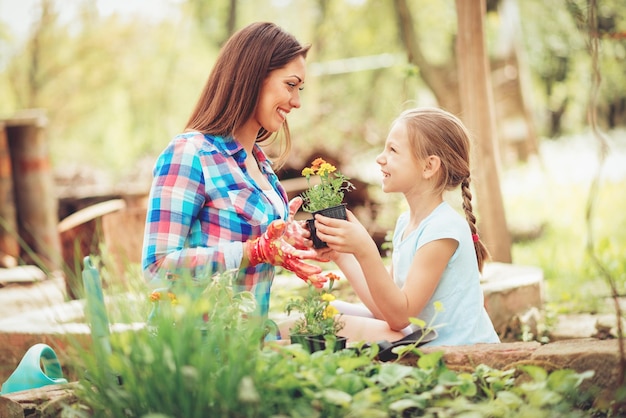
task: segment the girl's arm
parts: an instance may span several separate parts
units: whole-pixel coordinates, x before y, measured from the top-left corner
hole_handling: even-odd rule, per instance
[[[348,210],[348,220],[344,221],[318,216],[316,224],[317,234],[335,251],[352,254],[358,264],[372,304],[378,309],[374,312],[377,317],[384,319],[393,330],[400,330],[409,325],[409,318],[418,316],[434,292],[449,260],[458,246],[457,241],[450,239],[435,240],[421,247],[414,256],[404,287],[400,289],[393,281],[391,276],[383,264],[375,244],[365,229]],[[350,266],[351,272],[355,268]]]

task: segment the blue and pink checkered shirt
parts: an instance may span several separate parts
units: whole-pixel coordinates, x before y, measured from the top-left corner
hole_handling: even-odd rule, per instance
[[[284,210],[280,214],[258,185],[248,174],[244,164],[247,154],[241,145],[232,139],[191,132],[176,136],[157,159],[153,172],[154,176],[149,198],[143,248],[142,265],[146,278],[156,284],[161,284],[168,273],[182,276],[207,277],[215,273],[240,268],[244,241],[258,237],[264,232],[271,221],[280,218],[285,219],[288,213],[286,194],[263,151],[256,144],[253,151],[261,169],[284,202]],[[269,308],[269,293],[275,269],[271,264],[262,263],[255,266],[242,268],[236,280],[235,291],[250,290],[256,297],[259,315],[266,316]]]

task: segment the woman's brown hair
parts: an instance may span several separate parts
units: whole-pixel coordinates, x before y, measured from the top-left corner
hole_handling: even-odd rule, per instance
[[[265,22],[258,22],[249,25],[235,33],[224,45],[209,76],[197,103],[186,125],[186,129],[218,136],[229,137],[252,116],[257,105],[263,81],[271,71],[282,68],[298,56],[306,57],[310,46],[303,46],[291,35],[273,23]],[[276,166],[280,167],[284,162],[291,147],[291,139],[288,125],[286,120],[282,127],[285,143],[276,161]],[[261,128],[257,134],[257,142],[262,142],[273,134]]]
[[[439,157],[441,162],[439,174],[435,181],[435,191],[442,193],[446,190],[452,190],[461,185],[463,202],[462,206],[471,231],[477,258],[479,270],[481,273],[485,261],[489,258],[488,250],[478,238],[475,215],[473,214],[472,199],[472,194],[470,190],[470,134],[461,121],[455,115],[438,108],[416,108],[405,110],[395,121],[404,123],[407,131],[408,138],[413,148],[416,157],[420,160],[432,155]]]

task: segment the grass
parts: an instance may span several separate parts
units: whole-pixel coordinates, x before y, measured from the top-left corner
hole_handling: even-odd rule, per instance
[[[605,300],[610,294],[610,289],[588,258],[587,247],[590,238],[586,217],[586,212],[591,182],[597,170],[598,164],[592,139],[585,136],[561,139],[557,142],[544,142],[542,149],[543,165],[536,161],[512,168],[503,173],[503,192],[508,224],[517,229],[542,226],[543,231],[538,238],[515,243],[512,248],[513,262],[517,264],[539,266],[544,272],[546,302],[560,312],[612,312],[611,307]],[[626,175],[626,144],[623,133],[615,132],[612,136],[612,151],[603,167],[600,187],[592,210],[591,238],[595,248],[610,266],[614,278],[623,289],[625,281],[624,268],[620,263],[626,250]]]

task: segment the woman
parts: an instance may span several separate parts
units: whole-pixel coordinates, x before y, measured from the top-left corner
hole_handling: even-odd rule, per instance
[[[256,298],[258,314],[266,317],[269,306],[269,294],[276,264],[289,269],[305,280],[322,281],[321,268],[303,263],[302,259],[316,257],[301,227],[292,218],[301,204],[301,199],[287,203],[287,196],[274,171],[274,167],[259,145],[281,129],[286,143],[276,165],[283,163],[290,148],[290,137],[286,118],[291,111],[300,107],[300,95],[305,79],[305,59],[310,46],[302,46],[294,37],[272,23],[254,23],[235,33],[223,47],[183,133],[175,136],[156,161],[148,208],[143,248],[142,267],[148,280],[161,285],[163,279],[186,275],[199,278],[227,270],[240,269],[234,289],[252,291]]]

